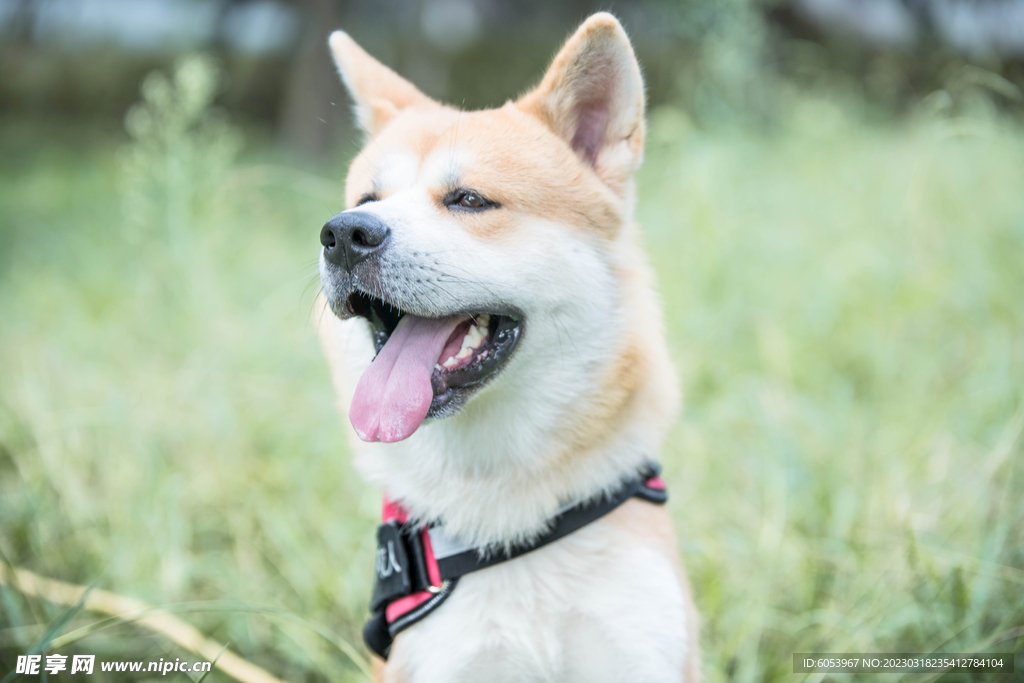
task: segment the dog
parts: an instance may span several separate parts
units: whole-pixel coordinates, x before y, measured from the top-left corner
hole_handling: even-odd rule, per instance
[[[376,566],[375,615],[364,634],[375,652],[376,679],[387,683],[490,682],[695,682],[699,680],[698,621],[668,513],[658,502],[660,482],[651,466],[680,403],[651,272],[632,218],[635,201],[634,175],[643,157],[645,96],[641,72],[630,41],[614,15],[598,12],[587,19],[559,51],[537,87],[499,108],[467,112],[436,102],[364,51],[343,31],[330,35],[330,49],[367,140],[345,179],[345,208],[322,227],[319,263],[323,305],[335,314],[322,316],[318,330],[343,411],[348,413],[357,470],[386,493]],[[469,573],[450,570],[442,571],[457,550]]]

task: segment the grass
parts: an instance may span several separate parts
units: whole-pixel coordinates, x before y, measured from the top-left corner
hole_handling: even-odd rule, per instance
[[[1024,132],[1012,121],[984,113],[868,127],[827,99],[795,98],[790,124],[770,135],[695,131],[678,109],[654,111],[638,211],[657,270],[686,408],[662,455],[684,555],[703,617],[707,681],[821,680],[791,673],[793,652],[1020,651],[1024,645],[1024,465]],[[164,607],[285,681],[365,681],[346,644],[359,650],[380,495],[353,476],[314,329],[316,227],[340,205],[341,161],[311,175],[252,141],[240,158],[241,134],[207,110],[202,69],[175,82],[153,80],[132,124],[134,142],[7,120],[0,134],[0,559],[49,577],[103,588]],[[108,622],[0,587],[0,672],[37,642],[85,628],[53,651],[132,660],[184,657],[184,650],[131,623]],[[180,88],[196,93],[193,105],[174,105]]]

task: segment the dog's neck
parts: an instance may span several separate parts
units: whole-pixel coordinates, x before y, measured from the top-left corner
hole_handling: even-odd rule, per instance
[[[624,478],[636,474],[656,453],[657,444],[648,442],[642,434],[628,429],[598,446],[574,452],[566,441],[548,434],[549,439],[524,438],[523,434],[506,434],[504,448],[494,447],[495,438],[480,439],[476,432],[488,431],[487,421],[473,423],[471,413],[431,425],[399,448],[389,447],[386,454],[374,454],[370,448],[356,463],[368,479],[381,486],[389,497],[402,502],[414,519],[424,522],[444,520],[448,533],[474,545],[505,545],[525,542],[545,530],[546,525],[566,503],[584,500],[615,489]],[[491,442],[493,453],[481,452],[480,443]],[[465,429],[468,423],[477,428]]]
[[[484,390],[460,414],[426,424],[407,441],[360,448],[356,463],[363,475],[404,506],[420,522],[443,520],[450,533],[473,545],[511,544],[527,541],[540,532],[564,504],[584,500],[614,489],[625,478],[635,475],[645,462],[658,457],[662,441],[675,414],[677,403],[675,376],[658,322],[661,314],[652,295],[619,320],[642,319],[646,325],[624,325],[638,334],[594,342],[617,348],[602,368],[586,368],[588,348],[580,347],[557,368],[546,368],[535,377],[520,373],[491,390]],[[581,386],[579,377],[591,377],[591,386]],[[547,393],[538,397],[535,387],[548,387]]]

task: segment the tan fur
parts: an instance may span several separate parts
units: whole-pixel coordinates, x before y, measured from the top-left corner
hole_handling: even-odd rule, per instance
[[[563,438],[566,453],[587,453],[598,442],[619,431],[625,424],[637,421],[653,421],[652,428],[659,429],[676,414],[680,400],[675,382],[671,378],[672,362],[663,343],[660,310],[646,303],[643,291],[650,287],[653,275],[639,252],[629,249],[620,267],[621,297],[628,302],[629,318],[623,322],[623,328],[632,331],[632,335],[615,361],[604,370],[601,388],[590,403],[581,404],[567,423]]]
[[[372,664],[373,683],[406,683],[406,681],[397,667],[387,667],[385,662],[374,655],[371,660]]]
[[[564,138],[571,139],[573,126],[577,123],[571,107],[579,92],[597,78],[607,78],[611,74],[613,83],[625,83],[631,79],[640,82],[640,73],[628,38],[619,23],[610,15],[594,15],[566,43],[556,57],[539,86],[520,100],[517,106],[541,120],[554,132]],[[596,158],[595,171],[602,180],[621,195],[625,195],[627,186],[642,157],[644,134],[644,102],[642,93],[627,92],[623,102],[618,105],[624,115],[622,125],[608,129],[605,138],[606,143],[613,151],[616,144],[623,142],[635,158],[635,162],[624,165],[616,165],[609,159]],[[613,86],[603,86],[600,90],[610,90]],[[621,58],[622,54],[629,55],[626,59]]]

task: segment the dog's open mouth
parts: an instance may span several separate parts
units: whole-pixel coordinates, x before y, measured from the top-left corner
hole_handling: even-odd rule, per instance
[[[496,375],[508,361],[520,337],[523,318],[505,312],[483,311],[430,318],[408,313],[378,298],[356,291],[346,300],[346,308],[369,321],[377,356],[359,380],[350,411],[350,418],[360,438],[366,441],[397,441],[408,438],[427,417],[443,417],[454,413],[477,390]]]

